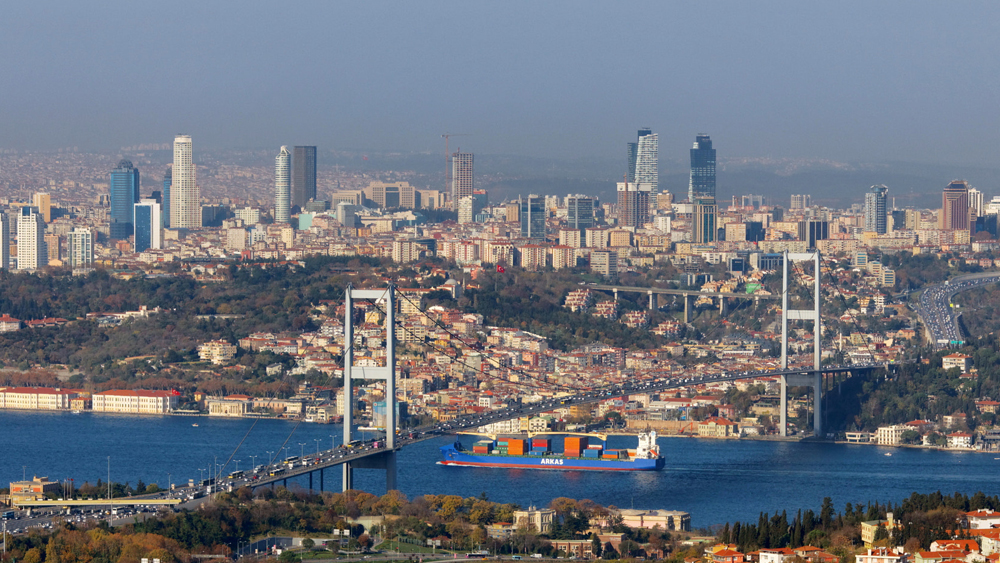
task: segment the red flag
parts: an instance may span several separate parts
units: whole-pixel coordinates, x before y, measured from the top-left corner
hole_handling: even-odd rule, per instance
[[[505,271],[504,267],[503,266],[498,264],[496,267],[496,271],[499,273],[504,273]]]

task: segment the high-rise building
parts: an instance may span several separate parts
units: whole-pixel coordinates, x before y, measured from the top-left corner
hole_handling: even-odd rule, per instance
[[[171,198],[172,168],[168,167],[165,172],[163,181],[162,200],[162,225],[165,229],[170,227],[170,221],[171,205],[170,207]]]
[[[647,128],[647,130],[641,130],[638,140],[637,152],[635,170],[635,184],[647,184],[650,186],[651,196],[654,197],[659,193],[658,184],[658,135],[650,132]]]
[[[708,135],[698,134],[690,152],[691,167],[689,185],[689,201],[694,202],[696,198],[716,197],[716,151],[712,146],[712,141]]]
[[[51,198],[49,193],[35,193],[33,196],[33,205],[38,208],[40,214],[45,222],[47,223],[51,222]]]
[[[874,185],[865,193],[864,216],[864,231],[880,234],[886,234],[887,230],[887,196],[888,188],[884,185]]]
[[[717,234],[717,207],[715,197],[696,197],[693,201],[693,206],[694,210],[693,217],[692,242],[700,244],[710,244],[716,242]]]
[[[829,238],[829,222],[825,220],[810,219],[805,221],[800,221],[798,229],[798,236],[799,240],[805,241],[808,249],[812,249],[816,247],[816,242],[820,240],[825,240]]]
[[[473,153],[464,153],[456,152],[452,154],[452,177],[451,196],[453,209],[457,209],[458,201],[463,197],[472,196],[474,188],[474,178],[473,171],[474,157]]]
[[[110,197],[110,209],[109,218],[110,222],[109,237],[116,240],[123,240],[132,235],[134,230],[133,223],[134,206],[140,199],[140,174],[138,169],[134,167],[131,161],[122,159],[110,173],[109,193]]]
[[[803,209],[807,208],[811,206],[811,196],[807,194],[792,194],[791,196],[790,209],[794,210],[799,209]]]
[[[174,145],[172,180],[170,191],[170,210],[171,214],[170,223],[171,228],[200,228],[202,224],[200,189],[197,185],[191,136],[186,135],[180,135],[175,138]]]
[[[532,194],[523,199],[520,199],[520,209],[519,214],[521,226],[521,237],[533,239],[545,239],[546,235],[546,210],[544,197]]]
[[[636,182],[636,171],[638,158],[639,146],[638,140],[647,135],[653,134],[650,128],[643,128],[638,130],[637,138],[637,142],[633,143],[627,143],[627,181],[632,183]]]
[[[943,191],[942,198],[942,209],[940,215],[940,228],[944,230],[969,230],[970,226],[969,186],[967,181],[952,181]]]
[[[161,205],[152,199],[143,199],[134,206],[134,251],[138,253],[150,249],[162,249],[160,226],[162,222],[161,215]]]
[[[0,270],[10,270],[11,224],[10,219],[6,213],[0,211]]]
[[[290,193],[291,171],[291,154],[288,150],[287,146],[282,146],[278,154],[275,159],[275,202],[274,223],[290,223]]]
[[[594,209],[595,203],[594,198],[580,195],[571,195],[566,197],[567,217],[568,226],[574,229],[582,230],[594,226]]]
[[[618,224],[622,226],[639,228],[649,221],[649,204],[653,186],[647,183],[638,183],[618,182],[617,189]]]
[[[741,196],[741,207],[748,208],[758,209],[766,204],[767,199],[764,195],[749,194]]]
[[[969,188],[969,200],[970,208],[974,213],[975,218],[984,215],[984,194],[980,190],[973,188]]]
[[[293,146],[291,185],[291,205],[303,208],[307,202],[316,198],[317,194],[317,169],[316,146]]]
[[[84,267],[93,263],[93,234],[89,229],[78,227],[68,234],[68,254],[69,264],[71,268],[77,268]]]
[[[47,254],[44,243],[44,221],[37,208],[33,206],[25,206],[20,209],[17,228],[18,236],[17,244],[18,270],[35,270],[46,265]]]
[[[458,203],[457,215],[457,220],[459,224],[473,223],[476,210],[476,200],[471,196],[467,196],[460,199]]]

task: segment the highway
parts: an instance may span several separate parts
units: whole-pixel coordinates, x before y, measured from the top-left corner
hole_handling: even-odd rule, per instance
[[[932,344],[938,347],[948,346],[951,342],[964,340],[958,325],[958,315],[951,306],[951,298],[958,293],[993,283],[1000,282],[1000,272],[988,272],[958,277],[941,284],[926,288],[922,294],[916,309],[919,316],[927,331]]]

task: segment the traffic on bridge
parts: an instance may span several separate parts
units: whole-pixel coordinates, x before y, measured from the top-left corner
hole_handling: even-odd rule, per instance
[[[958,323],[958,317],[953,308],[951,302],[952,297],[958,293],[1000,281],[1000,275],[993,273],[983,275],[965,276],[928,288],[922,293],[917,308],[917,312],[926,328],[932,343],[938,347],[960,344],[963,340]]]

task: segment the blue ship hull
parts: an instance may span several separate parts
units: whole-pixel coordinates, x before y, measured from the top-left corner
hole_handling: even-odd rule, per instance
[[[444,465],[474,467],[509,468],[563,470],[612,471],[657,471],[664,468],[664,458],[615,460],[591,458],[567,458],[558,453],[544,456],[520,456],[477,454],[457,450],[454,445],[440,447],[444,460],[438,463]]]

